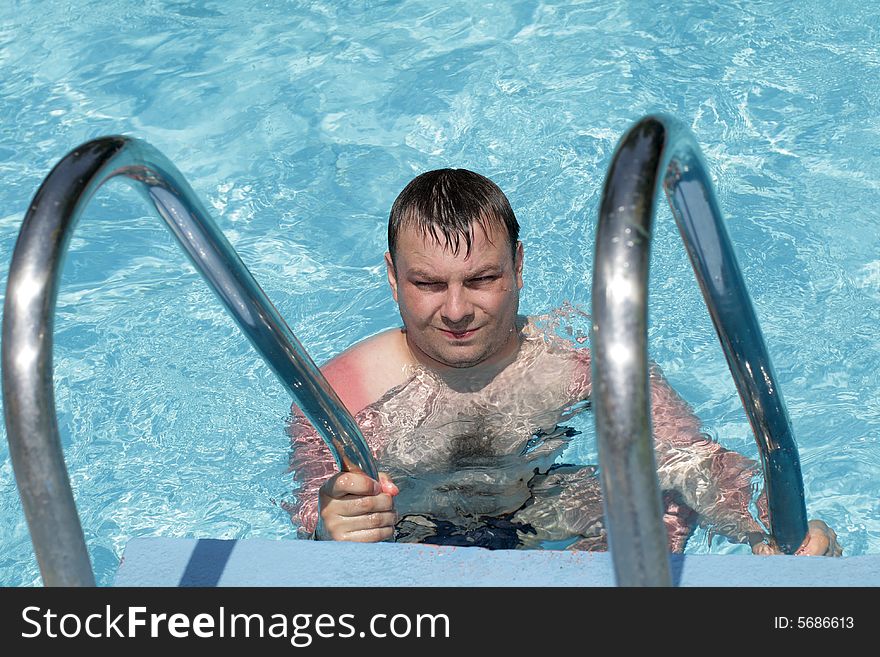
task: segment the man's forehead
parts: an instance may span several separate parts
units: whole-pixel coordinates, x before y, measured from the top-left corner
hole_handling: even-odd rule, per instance
[[[472,221],[469,226],[470,249],[463,234],[458,232],[447,235],[437,226],[423,226],[409,222],[401,227],[397,241],[399,254],[422,252],[435,253],[439,252],[463,259],[471,259],[477,256],[486,255],[488,251],[493,251],[501,247],[506,249],[507,235],[506,227],[499,221]]]

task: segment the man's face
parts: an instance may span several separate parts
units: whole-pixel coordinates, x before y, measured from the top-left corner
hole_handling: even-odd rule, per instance
[[[464,243],[457,254],[410,225],[405,227],[399,233],[395,267],[390,255],[386,253],[388,278],[406,330],[408,343],[416,359],[427,365],[462,368],[495,362],[514,352],[517,346],[516,321],[522,278],[523,255],[521,242],[517,244],[516,257],[512,256],[505,227],[493,222],[486,233],[478,224],[472,224],[472,241],[470,253],[466,255]]]

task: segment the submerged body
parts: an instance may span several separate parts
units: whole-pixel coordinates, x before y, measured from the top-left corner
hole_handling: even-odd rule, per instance
[[[410,182],[395,201],[388,221],[389,249],[385,256],[388,280],[404,325],[356,343],[321,369],[362,430],[382,470],[378,482],[361,473],[336,473],[331,455],[313,429],[294,411],[292,468],[301,485],[292,513],[302,529],[318,539],[362,541],[400,540],[516,547],[556,543],[579,549],[606,549],[599,481],[593,466],[570,466],[557,462],[570,434],[564,420],[587,405],[591,389],[590,350],[561,339],[518,314],[524,255],[517,220],[504,194],[492,181],[467,170],[447,169],[424,173]],[[755,496],[756,463],[705,438],[698,418],[655,369],[651,376],[652,425],[658,477],[663,494],[670,549],[681,551],[695,521],[703,522],[735,541],[752,543],[756,553],[773,549],[754,540],[767,532],[749,510]],[[813,524],[803,547],[813,554],[840,554],[832,530]]]
[[[539,328],[535,321],[521,318],[517,328],[518,346],[510,363],[489,380],[475,387],[460,377],[452,385],[425,365],[409,362],[402,381],[355,415],[380,467],[400,489],[393,502],[397,515],[395,540],[500,547],[537,547],[548,544],[590,550],[607,548],[599,479],[595,466],[558,463],[574,432],[565,425],[566,420],[588,408],[590,389],[590,352]],[[754,494],[755,463],[710,441],[700,430],[699,421],[656,370],[652,375],[655,443],[670,549],[680,552],[699,517],[740,542],[751,532],[764,531],[748,510]],[[309,426],[300,422],[292,425],[295,471],[302,484],[295,518],[306,533],[314,531],[318,520],[318,490],[335,472],[335,465],[322,441]],[[381,344],[393,354],[407,338],[404,330],[394,329],[373,338],[371,353]]]

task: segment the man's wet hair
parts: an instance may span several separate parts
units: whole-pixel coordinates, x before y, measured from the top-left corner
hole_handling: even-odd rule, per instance
[[[507,197],[495,183],[480,174],[464,169],[451,169],[447,168],[426,172],[413,179],[400,193],[392,206],[388,226],[388,249],[394,260],[400,231],[407,226],[414,226],[422,235],[429,235],[438,243],[457,255],[463,240],[466,256],[470,254],[472,243],[472,230],[479,225],[487,234],[491,224],[502,225],[506,230],[509,243],[514,260],[519,236],[519,225]]]

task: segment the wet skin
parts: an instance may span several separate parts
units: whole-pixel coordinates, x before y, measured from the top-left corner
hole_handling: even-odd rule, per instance
[[[359,343],[321,368],[353,415],[379,400],[385,393],[406,381],[407,366],[422,366],[437,374],[450,389],[462,393],[481,390],[516,360],[520,344],[517,314],[522,278],[523,255],[521,243],[512,254],[503,226],[492,225],[487,232],[479,226],[472,227],[472,247],[469,253],[463,247],[458,252],[409,227],[401,230],[395,259],[386,253],[388,279],[406,329],[392,330]],[[377,541],[392,538],[398,517],[394,507],[394,498],[400,491],[384,472],[377,483],[363,474],[350,472],[333,475],[320,488],[318,498],[319,516],[316,534],[318,538],[358,541]],[[815,521],[800,553],[840,555],[840,550],[828,525]],[[758,544],[752,549],[759,554],[770,552],[771,548]]]
[[[523,254],[522,245],[518,242],[514,258],[503,227],[489,224],[488,231],[479,226],[473,228],[471,249],[467,253],[463,244],[457,252],[410,227],[405,227],[400,233],[396,255],[386,254],[388,279],[406,329],[407,346],[416,361],[435,370],[454,368],[488,368],[509,359],[517,350],[516,322],[522,278]]]

